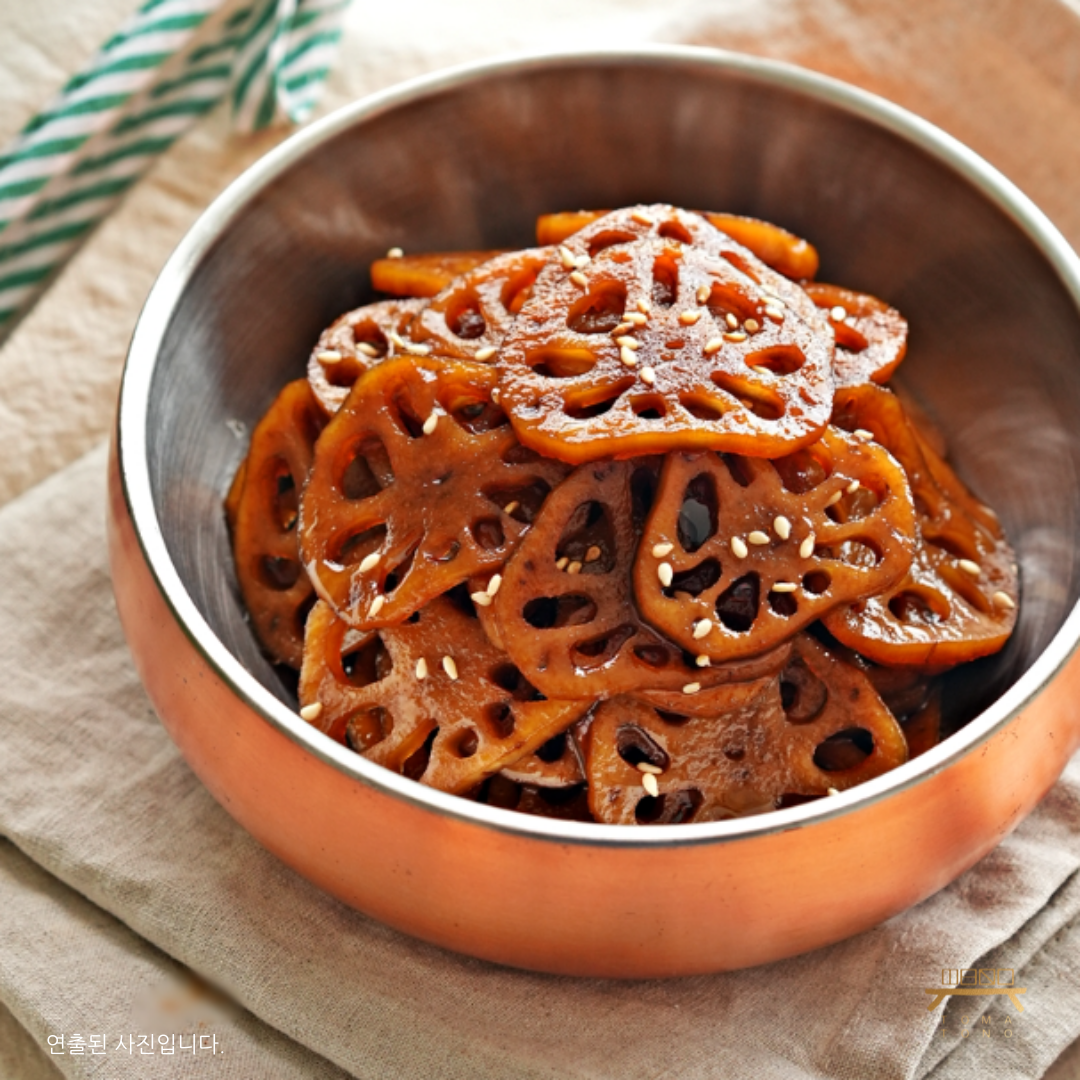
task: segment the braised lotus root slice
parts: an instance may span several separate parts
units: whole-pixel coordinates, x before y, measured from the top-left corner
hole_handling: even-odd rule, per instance
[[[884,592],[833,611],[824,617],[825,626],[838,640],[880,664],[944,668],[999,651],[1015,627],[1018,586],[1016,559],[992,510],[977,500],[911,425],[897,396],[882,388],[866,385],[838,392],[835,421],[841,427],[859,431],[887,449],[905,469],[917,509],[918,541],[909,573]]]
[[[528,296],[538,274],[551,255],[551,249],[539,248],[511,252],[500,255],[457,277],[441,292],[431,300],[410,327],[411,339],[435,355],[488,363],[492,361],[514,319]]]
[[[500,775],[513,782],[524,786],[549,789],[568,788],[585,783],[584,770],[579,748],[578,735],[589,721],[585,719],[578,721],[568,729],[554,736],[536,750],[501,771]]]
[[[430,298],[441,292],[457,277],[504,253],[499,250],[484,251],[464,251],[412,254],[374,260],[370,270],[372,286],[375,290],[398,297],[411,297]]]
[[[500,395],[521,441],[548,456],[578,463],[612,455],[622,457],[689,449],[714,449],[765,457],[779,456],[815,440],[828,422],[832,399],[833,337],[823,317],[803,293],[698,218],[695,227],[715,233],[716,252],[670,239],[644,239],[602,248],[580,269],[570,271],[556,258],[542,272],[498,356]],[[618,215],[610,215],[572,238],[567,245],[589,246],[589,234]],[[792,290],[803,298],[790,304],[778,297]],[[595,239],[624,234],[598,232]]]
[[[712,225],[754,253],[763,263],[787,277],[797,281],[812,279],[816,275],[819,259],[815,248],[807,241],[772,223],[745,216],[702,211],[701,215]],[[538,243],[544,245],[560,244],[589,224],[607,215],[610,211],[579,211],[549,214],[538,217],[536,229]],[[629,214],[637,212],[639,216],[651,217],[649,207],[630,208]]]
[[[343,315],[322,333],[308,360],[308,379],[317,398],[327,414],[331,415],[339,409],[359,375],[382,361],[409,352],[409,345],[403,338],[409,325],[424,306],[424,302],[417,300],[392,300],[370,304]]]
[[[641,620],[633,601],[630,571],[655,481],[655,465],[651,462],[600,462],[577,469],[551,494],[532,528],[502,571],[503,579],[494,603],[500,638],[508,654],[527,679],[549,698],[598,698],[640,689],[672,690],[690,696],[705,687],[756,677],[771,660],[702,667]]]
[[[888,588],[909,571],[915,546],[915,513],[904,472],[882,448],[830,427],[819,442],[795,455],[773,461],[712,453],[669,455],[665,463],[656,500],[646,524],[633,572],[638,609],[648,622],[675,643],[718,662],[756,655],[772,648],[835,607]]]
[[[314,444],[326,420],[306,380],[300,379],[286,385],[253,431],[249,453],[237,475],[243,474],[239,489],[235,479],[226,502],[226,514],[232,517],[233,551],[240,590],[253,627],[261,644],[274,661],[299,669],[302,655],[304,622],[313,597],[312,586],[303,569],[298,548],[297,518],[300,492],[312,465]]]
[[[309,616],[299,691],[302,714],[321,730],[375,762],[431,786],[453,793],[468,792],[489,776],[525,757],[570,725],[588,708],[589,702],[546,701],[519,674],[507,657],[488,642],[476,618],[452,597],[439,597],[402,624],[363,632],[344,624],[324,602],[317,603]]]
[[[490,401],[496,373],[487,365],[410,356],[389,361],[367,372],[322,435],[301,505],[301,551],[316,591],[350,624],[365,628],[401,621],[436,596],[475,575],[497,572],[533,521],[548,494],[567,472],[566,466],[542,458],[518,444],[503,412]]]
[[[869,382],[886,383],[906,355],[908,323],[898,311],[876,297],[829,284],[810,282],[804,284],[804,290],[817,306],[828,312],[836,337],[834,375],[837,387],[860,385]]]
[[[807,634],[796,636],[791,659],[778,677],[748,686],[732,686],[730,706],[709,717],[658,709],[636,697],[624,696],[601,704],[583,742],[591,808],[597,820],[613,824],[701,822],[763,812],[799,800],[846,789],[888,771],[908,760],[904,734],[862,673],[836,657]]]

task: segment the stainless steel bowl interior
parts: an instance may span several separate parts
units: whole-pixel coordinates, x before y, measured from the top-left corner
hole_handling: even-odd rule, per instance
[[[533,58],[435,78],[353,108],[301,134],[236,186],[196,229],[159,285],[135,340],[132,364],[150,364],[144,432],[150,492],[164,542],[181,584],[214,635],[282,703],[295,700],[253,643],[236,590],[221,502],[251,429],[283,382],[303,374],[306,354],[321,328],[343,311],[371,299],[367,265],[395,244],[412,251],[528,245],[537,214],[560,209],[659,201],[745,213],[778,222],[815,243],[823,257],[820,277],[885,297],[907,316],[913,329],[901,382],[947,435],[952,460],[973,489],[997,509],[1021,562],[1023,598],[1018,628],[1005,653],[971,667],[950,689],[953,714],[970,716],[1015,685],[1045,651],[1078,599],[1077,478],[1080,473],[1080,322],[1075,258],[1028,202],[954,142],[874,98],[782,65],[699,50],[668,48],[633,52]],[[1059,637],[1050,670],[1073,644]],[[140,406],[127,385],[128,413]]]

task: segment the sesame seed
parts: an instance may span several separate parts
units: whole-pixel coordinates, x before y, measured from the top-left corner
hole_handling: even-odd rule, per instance
[[[671,585],[673,578],[673,570],[672,565],[666,562],[661,562],[657,569],[658,578],[663,586],[667,587]]]
[[[426,356],[430,354],[431,350],[429,346],[410,342],[402,342],[404,349],[409,353],[413,355]]]
[[[488,346],[476,351],[474,358],[480,362],[485,362],[495,356],[497,348],[493,346]]]
[[[417,680],[424,680],[428,674],[428,666],[425,658],[421,657],[416,662],[415,673]]]
[[[569,562],[569,557],[563,556],[556,561],[556,568],[561,571],[566,569]]]
[[[747,333],[740,331],[733,331],[723,334],[723,340],[734,343],[740,343],[747,340]]]
[[[826,508],[830,507],[839,502],[843,495],[843,491],[836,491],[827,501],[825,504]]]
[[[393,345],[399,349],[404,349],[405,343],[396,331],[389,331],[386,336]]]
[[[651,386],[655,384],[656,378],[654,370],[649,366],[643,366],[640,372],[640,376],[643,382]]]
[[[560,246],[558,252],[561,263],[564,269],[568,270],[572,270],[576,268],[576,263],[575,256],[564,246]]]
[[[587,288],[588,284],[588,281],[585,275],[580,271],[575,270],[574,272],[569,275],[569,280],[574,284],[580,288]]]
[[[637,223],[646,226],[651,226],[655,224],[655,219],[641,211],[633,211],[630,218]]]
[[[971,560],[965,559],[961,559],[958,564],[961,569],[973,577],[979,577],[981,574],[981,568],[978,564]]]
[[[674,544],[667,542],[662,542],[654,545],[652,549],[652,555],[657,558],[662,558],[668,555],[674,548]]]
[[[750,365],[751,369],[761,376],[771,375],[772,373],[769,369],[759,365]]]
[[[456,681],[459,675],[456,663],[451,656],[447,655],[442,658],[442,666],[446,674],[452,681]]]
[[[586,254],[578,255],[574,262],[575,268],[581,269],[588,265],[591,261],[590,256]]]
[[[317,359],[324,364],[335,364],[341,361],[343,357],[339,351],[333,350],[324,350],[317,353]]]
[[[781,308],[770,305],[765,308],[764,313],[767,317],[776,322],[783,322],[785,317],[785,312]]]
[[[584,560],[586,563],[593,562],[599,559],[602,553],[601,548],[596,545],[592,545],[586,551]]]
[[[368,610],[368,618],[372,618],[376,617],[386,603],[386,598],[384,595],[380,594],[373,600]]]
[[[387,250],[386,257],[388,258],[395,259],[403,257],[404,253],[402,248],[395,246]]]
[[[502,576],[498,574],[493,575],[488,584],[486,590],[489,597],[494,597],[498,592],[502,582]]]
[[[651,311],[651,302],[647,299],[643,297],[636,301],[636,306],[639,312],[648,315]]]
[[[866,429],[858,428],[853,433],[856,438],[864,442],[872,441],[874,437],[872,432]]]
[[[848,313],[844,307],[840,305],[837,305],[832,308],[829,313],[830,318],[835,321],[842,321],[846,318]]]
[[[651,773],[643,773],[642,778],[642,786],[649,796],[656,797],[660,794],[656,776]]]
[[[709,340],[705,345],[703,350],[706,355],[711,355],[721,349],[723,345],[723,339],[719,337],[716,337]]]
[[[680,313],[678,317],[679,323],[685,326],[690,326],[696,324],[699,320],[702,312],[694,310],[687,310]]]
[[[713,624],[710,619],[704,618],[699,620],[694,625],[693,634],[694,640],[700,640],[709,634],[713,628]]]
[[[845,490],[848,494],[852,494],[861,488],[860,481],[857,479],[853,479],[847,486]]]
[[[739,325],[739,320],[734,314],[729,312],[725,316],[725,321],[730,329],[737,329]]]
[[[827,794],[830,796],[836,796],[840,794],[839,790],[833,787],[827,788]]]
[[[760,324],[756,319],[750,318],[745,320],[744,324],[744,328],[748,333],[753,334],[757,333],[760,329]]]
[[[615,338],[617,344],[621,347],[628,348],[635,351],[641,347],[641,342],[632,336],[626,335]]]
[[[376,358],[379,354],[378,349],[373,345],[367,342],[359,342],[356,346],[358,352],[370,358]]]
[[[734,555],[740,559],[746,558],[748,554],[748,549],[744,541],[738,537],[732,537],[730,544],[731,549]]]
[[[302,707],[299,711],[299,715],[306,721],[311,722],[315,721],[321,714],[324,707],[321,702],[316,701]]]
[[[490,606],[492,602],[492,598],[485,592],[482,591],[470,594],[470,597],[477,606],[484,607]]]
[[[632,368],[636,367],[637,361],[634,351],[624,346],[620,348],[620,361],[626,366]]]
[[[809,558],[813,554],[815,546],[815,536],[811,532],[801,543],[799,547],[799,555],[803,558]]]
[[[574,561],[570,562],[565,571],[570,575],[575,575],[580,573],[583,565],[581,561]]]
[[[785,582],[775,582],[770,591],[777,593],[792,593],[796,591],[797,587],[797,583]]]
[[[703,668],[710,667],[711,663],[710,658],[706,655],[700,655],[696,657],[695,662],[696,666]]]
[[[617,338],[632,329],[633,324],[625,320],[619,323],[611,333],[613,338]]]
[[[381,558],[381,553],[377,552],[369,553],[359,564],[359,571],[364,574],[377,566]]]
[[[770,541],[768,534],[759,530],[754,530],[748,534],[747,539],[750,544],[760,546],[768,544]]]
[[[642,326],[648,323],[648,314],[638,311],[624,314],[623,319],[635,326]]]
[[[791,532],[791,523],[785,516],[780,515],[775,518],[773,523],[775,531],[781,540],[785,540],[789,539]]]
[[[648,761],[642,761],[636,764],[636,767],[639,771],[645,774],[660,775],[665,771],[660,767]]]
[[[504,506],[503,511],[508,515],[513,514],[515,510],[517,510],[520,505],[519,501],[515,500],[512,500]]]
[[[494,388],[491,393],[491,400],[495,403],[499,403],[500,397],[500,391],[498,388]]]
[[[705,304],[709,297],[711,291],[708,285],[700,285],[696,291],[695,298],[698,304],[701,305]]]
[[[993,601],[1000,606],[1009,609],[1015,609],[1015,603],[1009,595],[1002,591],[996,591],[993,596]]]
[[[691,695],[695,694],[701,690],[701,684],[698,682],[692,682],[682,686],[682,692],[687,695]]]
[[[422,428],[424,435],[431,435],[436,428],[438,421],[438,414],[432,413],[424,422]]]

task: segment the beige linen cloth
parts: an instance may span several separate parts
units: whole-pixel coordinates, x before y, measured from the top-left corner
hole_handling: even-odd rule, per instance
[[[1078,1076],[1075,1050],[1054,1063],[1080,1032],[1080,761],[1075,761],[1044,803],[990,856],[931,900],[850,942],[762,969],[686,980],[627,983],[534,976],[459,957],[399,935],[327,898],[264,852],[209,798],[160,727],[135,676],[112,604],[104,545],[104,451],[122,359],[138,309],[161,263],[202,206],[278,135],[236,143],[215,116],[174,148],[85,247],[0,351],[0,742],[0,966],[0,1077],[307,1077],[934,1078]],[[1069,0],[938,0],[723,0],[672,7],[647,0],[379,4],[355,0],[329,96],[333,105],[436,66],[516,48],[668,40],[721,46],[797,61],[877,91],[939,123],[1001,168],[1045,209],[1074,244],[1080,239],[1080,206],[1070,186],[1080,167],[1080,10]],[[7,0],[0,10],[0,141],[7,140],[135,5],[128,0]],[[931,1013],[925,988],[940,984],[942,967],[1014,968],[1024,1013],[1003,997],[957,998]],[[122,1036],[194,1032],[217,1051],[148,1054],[116,1048]],[[104,1036],[105,1054],[53,1054],[57,1036]]]

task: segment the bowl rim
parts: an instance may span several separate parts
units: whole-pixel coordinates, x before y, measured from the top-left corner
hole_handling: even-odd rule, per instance
[[[1080,641],[1080,602],[1073,606],[1045,649],[1005,693],[958,732],[914,760],[830,798],[756,816],[703,823],[627,826],[544,818],[481,804],[416,783],[348,750],[299,717],[255,678],[218,638],[187,591],[169,555],[151,493],[146,428],[149,394],[159,350],[177,305],[196,268],[232,222],[262,190],[314,149],[352,126],[456,87],[513,74],[582,66],[682,67],[723,71],[747,81],[791,91],[879,126],[951,169],[1014,223],[1048,262],[1080,311],[1080,259],[1049,219],[1019,188],[967,146],[926,120],[868,91],[789,63],[700,46],[646,45],[634,47],[588,48],[517,52],[416,77],[347,104],[290,136],[239,175],[199,216],[161,270],[136,323],[122,376],[115,433],[121,490],[141,553],[168,608],[192,646],[247,707],[304,750],[358,782],[419,809],[446,815],[465,823],[530,840],[625,849],[694,847],[774,835],[818,824],[902,792],[945,770],[1003,729],[1036,698],[1069,659]]]

